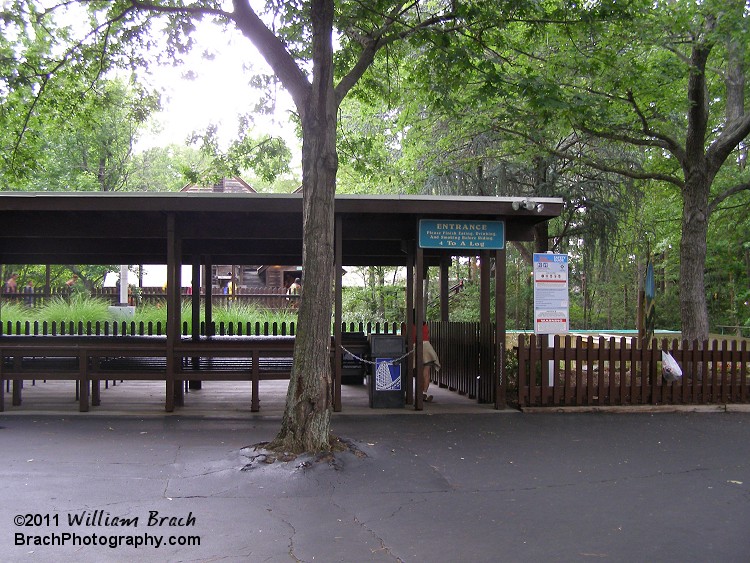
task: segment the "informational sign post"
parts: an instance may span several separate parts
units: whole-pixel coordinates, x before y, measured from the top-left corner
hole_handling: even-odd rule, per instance
[[[503,221],[475,221],[442,219],[438,220],[428,219],[422,219],[419,223],[419,247],[424,248],[433,248],[451,250],[462,250],[473,249],[496,250],[503,249],[505,242],[505,225]]]
[[[567,333],[569,329],[569,296],[568,273],[568,255],[548,253],[535,253],[533,257],[534,275],[534,330],[536,334],[547,334],[550,346],[554,346],[554,334]],[[554,387],[554,377],[555,369],[554,362],[550,360],[548,368],[548,383],[550,387]]]
[[[533,258],[534,282],[534,333],[539,334],[554,334],[567,333],[569,329],[569,295],[568,272],[568,255],[545,253],[534,253]]]

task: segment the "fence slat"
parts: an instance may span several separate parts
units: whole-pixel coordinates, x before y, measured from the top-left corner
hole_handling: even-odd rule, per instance
[[[722,360],[720,364],[721,392],[721,403],[728,403],[729,393],[729,377],[728,366],[730,363],[730,356],[728,350],[728,341],[722,340],[721,351]]]
[[[747,369],[750,362],[750,355],[747,346],[747,341],[743,340],[740,349],[740,402],[745,403],[748,401]]]
[[[573,400],[573,383],[572,368],[573,352],[571,344],[571,338],[569,334],[566,334],[564,339],[563,360],[564,393],[564,404],[571,404]]]
[[[616,356],[617,350],[614,337],[610,337],[609,340],[607,376],[608,374],[608,384],[607,404],[612,405],[616,403],[615,398],[617,394],[615,385],[616,381]]]
[[[526,335],[519,333],[517,341],[518,371],[517,376],[518,382],[519,406],[523,407],[530,406],[529,386],[527,370],[527,352],[530,352],[530,346],[527,346],[526,341]]]

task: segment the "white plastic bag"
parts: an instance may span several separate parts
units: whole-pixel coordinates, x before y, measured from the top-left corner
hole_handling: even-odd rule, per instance
[[[668,382],[673,382],[679,380],[682,376],[682,370],[674,357],[668,352],[662,350],[662,371],[664,380]]]

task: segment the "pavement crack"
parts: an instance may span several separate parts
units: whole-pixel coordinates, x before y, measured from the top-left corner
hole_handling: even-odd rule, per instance
[[[354,514],[351,514],[352,521],[371,536],[373,537],[380,547],[370,550],[372,554],[383,553],[390,557],[395,561],[399,563],[403,563],[404,560],[394,554],[389,546],[387,546],[385,540],[381,537],[371,528],[363,522]],[[345,512],[346,510],[343,506],[331,500],[331,504],[337,508]],[[398,513],[401,509],[400,505],[391,515],[392,516]]]
[[[284,518],[279,518],[279,520],[290,528],[291,532],[289,536],[288,551],[289,555],[293,561],[298,562],[302,562],[295,554],[295,543],[296,529],[294,525],[289,521]]]

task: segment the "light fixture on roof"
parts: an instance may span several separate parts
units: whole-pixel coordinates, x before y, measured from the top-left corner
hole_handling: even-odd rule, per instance
[[[512,207],[514,211],[523,210],[531,211],[535,211],[539,213],[544,209],[544,203],[538,203],[532,200],[528,199],[524,199],[519,201],[517,200],[512,202]]]

